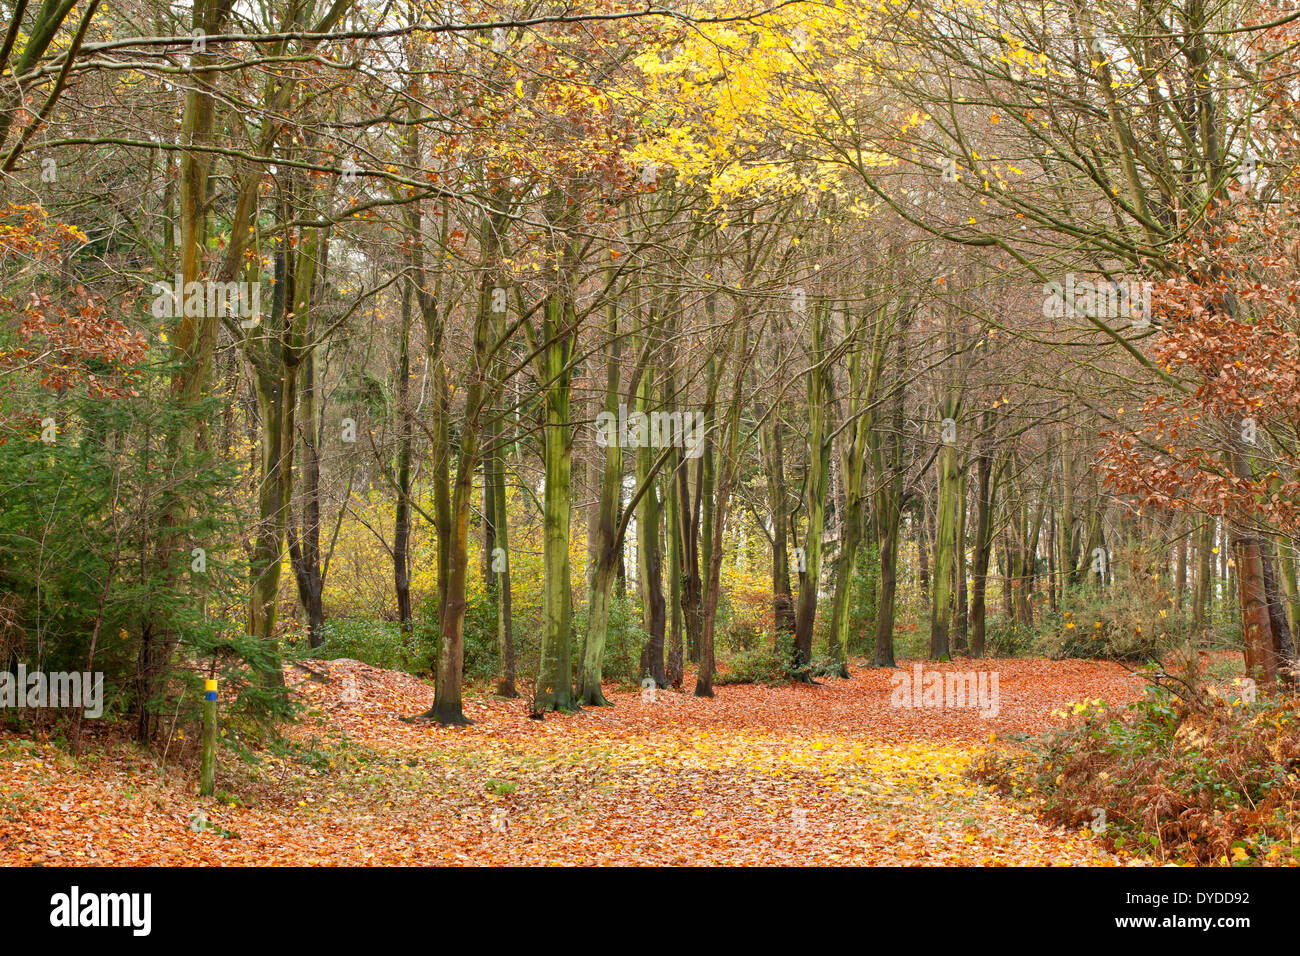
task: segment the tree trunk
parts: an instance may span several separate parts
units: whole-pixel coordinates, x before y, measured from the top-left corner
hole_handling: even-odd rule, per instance
[[[413,626],[410,590],[411,524],[411,457],[413,437],[413,427],[410,405],[410,366],[409,347],[412,291],[409,281],[403,284],[398,347],[396,394],[399,428],[395,475],[396,493],[394,520],[393,562],[394,582],[400,630],[409,635]]]
[[[491,334],[495,344],[491,366],[492,395],[489,404],[489,416],[484,428],[485,440],[484,474],[485,490],[491,493],[491,520],[493,549],[486,556],[491,574],[492,590],[495,606],[499,673],[496,692],[499,696],[512,699],[519,696],[516,686],[516,666],[513,633],[509,519],[507,507],[505,458],[509,444],[503,439],[506,426],[505,394],[507,321],[504,307],[499,311],[492,309]]]
[[[1278,577],[1284,601],[1284,610],[1289,630],[1294,639],[1300,619],[1300,594],[1297,590],[1296,567],[1294,553],[1288,540],[1279,536],[1275,541],[1278,573]]]
[[[926,515],[928,509],[925,494],[919,499],[912,516],[911,524],[917,553],[918,569],[917,583],[921,598],[923,603],[929,600],[930,580],[928,538]]]
[[[743,315],[736,315],[735,320],[736,333],[732,338],[732,348],[736,367],[727,415],[718,445],[721,473],[715,492],[711,541],[708,548],[708,570],[703,601],[699,664],[694,695],[700,697],[714,697],[712,686],[715,668],[714,634],[721,586],[722,542],[723,531],[729,510],[731,493],[739,469],[738,450],[738,433],[740,429],[740,408],[746,356],[742,354]],[[711,409],[715,401],[712,387],[706,405]],[[717,380],[715,375],[713,382],[715,388]]]
[[[826,439],[826,427],[830,384],[823,366],[824,308],[819,305],[813,308],[811,366],[807,374],[807,394],[809,423],[808,456],[805,503],[807,522],[803,561],[804,567],[799,569],[800,588],[796,610],[794,651],[792,665],[795,675],[807,679],[812,656],[813,633],[818,597],[826,498],[829,451]]]
[[[704,586],[700,570],[712,567],[712,550],[715,546],[714,527],[716,500],[717,464],[719,451],[715,446],[714,436],[717,424],[715,407],[711,397],[705,404],[706,426],[706,442],[697,477],[696,504],[698,515],[694,522],[700,549],[698,558],[689,558],[696,563],[697,570],[693,580],[688,582],[688,600],[690,596],[689,590],[693,585],[698,596],[696,601],[698,624],[695,630],[696,641],[702,640],[704,609],[702,605]],[[706,386],[710,396],[716,394],[719,372],[715,358],[710,357],[706,369]],[[701,661],[699,644],[692,641],[688,648],[690,660],[697,664]],[[692,637],[688,623],[688,641]],[[712,304],[711,296],[707,301]]]
[[[981,657],[985,654],[986,636],[986,598],[988,571],[992,549],[993,536],[992,517],[996,487],[993,475],[992,460],[986,445],[977,462],[977,512],[972,571],[971,620],[971,652],[973,657]],[[985,432],[989,430],[990,415],[985,413]],[[991,441],[990,437],[986,435],[984,441]]]
[[[678,475],[683,466],[684,456],[676,452],[673,457],[674,466],[667,481],[667,523],[670,530],[669,539],[670,566],[669,571],[670,593],[669,604],[671,612],[666,674],[669,685],[680,690],[684,674],[684,619],[683,608],[686,600],[683,576],[683,545],[680,527],[682,507]]]
[[[1062,476],[1057,531],[1057,563],[1060,599],[1060,607],[1067,610],[1069,589],[1077,583],[1077,573],[1073,547],[1074,509],[1074,458],[1071,446],[1072,430],[1065,425],[1060,446]]]
[[[844,502],[840,523],[840,545],[837,559],[829,641],[831,656],[839,662],[839,677],[849,678],[848,662],[850,633],[849,606],[858,551],[864,525],[864,476],[869,447],[869,436],[876,420],[874,405],[888,343],[887,309],[882,307],[877,312],[868,369],[864,381],[862,352],[855,333],[846,329],[846,339],[850,339],[848,413],[853,422],[847,430],[840,462],[840,471],[843,476]]]
[[[1261,562],[1266,599],[1268,604],[1271,633],[1270,649],[1278,676],[1293,683],[1294,679],[1293,669],[1295,654],[1292,633],[1287,620],[1281,588],[1278,582],[1277,568],[1270,554],[1261,547]]]
[[[767,418],[762,429],[763,453],[768,492],[768,502],[772,517],[772,582],[774,627],[777,634],[793,635],[795,630],[794,603],[790,585],[789,566],[789,514],[787,508],[787,493],[784,469],[781,416],[774,410]]]
[[[895,617],[900,511],[895,507],[881,517],[879,525],[880,574],[875,640],[872,661],[872,667],[896,667],[893,646],[893,632]]]
[[[302,606],[308,618],[309,645],[313,650],[323,644],[323,579],[320,544],[320,427],[317,412],[317,393],[315,352],[311,352],[303,362],[298,416],[302,448],[301,465],[301,495],[302,507],[301,536],[291,520],[287,528],[290,560]]]
[[[906,333],[911,313],[906,305],[899,310],[897,367],[899,372],[890,383],[888,415],[883,428],[870,428],[868,435],[873,474],[874,516],[879,553],[880,569],[876,624],[872,660],[872,667],[895,667],[893,643],[900,545],[900,528],[905,499],[904,478],[905,372],[908,354]]]
[[[1264,573],[1258,539],[1241,533],[1234,528],[1233,543],[1236,555],[1237,581],[1242,622],[1246,675],[1265,685],[1274,683],[1276,676],[1272,628],[1264,581]]]
[[[569,306],[566,297],[555,291],[546,302],[540,379],[546,383],[543,393],[545,420],[543,439],[545,478],[543,501],[543,569],[542,634],[539,675],[536,685],[534,707],[538,711],[575,709],[573,696],[570,576],[571,468],[572,441],[569,340],[564,329]]]
[[[493,559],[499,569],[494,576],[498,652],[500,669],[496,693],[501,697],[514,698],[519,696],[516,686],[516,666],[513,636],[512,603],[512,588],[509,549],[509,533],[503,447],[499,442],[499,429],[495,427],[488,433],[491,446],[489,465],[492,474],[494,531],[495,551]],[[504,333],[503,324],[499,332]]]
[[[451,504],[452,524],[449,545],[449,559],[447,596],[441,614],[441,637],[436,679],[434,707],[430,715],[443,725],[464,725],[471,722],[463,715],[462,686],[464,644],[463,637],[469,559],[468,546],[468,526],[470,507],[472,501],[477,437],[473,435],[467,421],[461,437],[461,453]]]
[[[1211,594],[1212,554],[1214,535],[1213,529],[1214,523],[1212,518],[1206,517],[1201,523],[1201,531],[1197,545],[1196,588],[1194,599],[1192,628],[1194,633],[1199,637],[1203,636],[1203,632],[1207,625]]]
[[[619,530],[619,508],[622,485],[623,453],[619,438],[605,443],[600,495],[596,512],[594,550],[589,547],[595,558],[589,590],[587,629],[579,694],[581,703],[597,706],[610,705],[602,692],[603,660],[607,631],[610,598],[622,548],[622,536]],[[617,304],[610,294],[607,303],[606,380],[605,413],[617,417],[620,396],[619,342]]]
[[[954,601],[953,630],[953,649],[956,654],[968,655],[968,592],[966,563],[967,517],[967,474],[964,468],[959,470],[956,519],[954,559],[955,567],[954,571],[956,582]]]
[[[662,554],[660,546],[662,510],[652,472],[656,451],[648,441],[636,451],[636,474],[638,486],[649,484],[639,502],[637,513],[638,573],[643,613],[643,625],[647,636],[640,662],[642,677],[652,678],[658,688],[667,685],[664,669],[665,605],[662,583]],[[649,416],[651,410],[651,370],[646,369],[638,383],[636,408]]]
[[[690,474],[689,459],[679,455],[675,473],[676,497],[679,502],[677,543],[681,556],[681,607],[686,635],[687,652],[691,659],[697,659],[702,620],[702,585],[700,569],[700,536],[701,499],[704,492],[703,474],[704,470],[703,460],[712,454],[712,438],[706,436],[702,458],[696,461],[696,489],[693,496],[690,490]]]
[[[490,364],[489,336],[492,287],[490,275],[485,274],[480,284],[479,297],[473,328],[472,367],[465,372],[466,394],[464,414],[461,425],[456,477],[451,497],[447,557],[446,590],[440,613],[441,637],[437,667],[434,705],[429,714],[443,725],[463,725],[471,722],[464,716],[462,696],[464,647],[464,624],[470,559],[468,546],[470,513],[474,497],[474,476],[478,469],[483,425],[485,388]],[[483,227],[487,234],[494,228],[489,220]]]
[[[249,346],[248,354],[253,365],[262,431],[262,460],[257,529],[250,567],[251,591],[248,609],[247,633],[269,643],[276,652],[274,632],[279,585],[285,547],[296,440],[296,419],[301,352],[309,322],[312,291],[321,249],[322,229],[303,229],[294,252],[295,268],[286,271],[293,279],[277,296],[279,315],[273,315],[268,333]],[[283,673],[278,665],[264,676],[269,686],[284,687]]]
[[[1188,537],[1191,531],[1187,528],[1185,520],[1180,520],[1175,529],[1178,534],[1178,544],[1175,559],[1174,599],[1174,609],[1176,613],[1181,614],[1185,606],[1185,594],[1188,582]]]
[[[1277,675],[1277,660],[1271,611],[1272,605],[1266,580],[1266,561],[1260,539],[1242,524],[1232,522],[1238,594],[1243,636],[1246,674],[1267,686],[1275,683]],[[1238,439],[1227,452],[1228,463],[1237,479],[1250,479],[1252,472],[1248,451]],[[1234,421],[1230,434],[1240,435],[1239,429]]]
[[[955,599],[956,543],[958,472],[958,452],[955,440],[944,444],[938,455],[939,482],[938,487],[937,516],[932,577],[933,582],[930,615],[931,620],[929,654],[931,660],[948,660],[951,655],[949,628]],[[942,418],[955,420],[957,411],[956,400],[949,400],[942,408]]]

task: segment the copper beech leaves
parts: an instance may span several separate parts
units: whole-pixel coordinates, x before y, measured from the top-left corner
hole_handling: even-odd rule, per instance
[[[70,255],[87,237],[74,227],[51,220],[40,205],[0,205],[0,257],[20,266],[26,291],[11,298],[0,296],[0,313],[6,326],[17,331],[15,347],[0,351],[0,374],[21,373],[36,380],[43,389],[62,390],[83,384],[92,396],[103,398],[119,397],[131,393],[132,369],[144,359],[145,339],[111,314],[106,304],[79,284],[70,289],[59,289],[57,296],[43,291],[58,271],[60,257]]]

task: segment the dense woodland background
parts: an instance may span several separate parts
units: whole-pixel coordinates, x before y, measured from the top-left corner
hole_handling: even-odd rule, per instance
[[[1261,684],[1290,679],[1297,614],[1298,415],[1295,10],[1237,0],[698,2],[651,9],[618,3],[469,5],[357,0],[15,1],[0,4],[0,315],[0,659],[50,670],[104,670],[110,710],[142,741],[185,748],[199,717],[201,680],[219,674],[229,743],[252,740],[292,708],[283,661],[345,656],[437,678],[428,716],[461,723],[465,688],[524,698],[533,713],[607,703],[602,686],[654,684],[708,697],[722,681],[830,681],[903,659],[1026,655],[1164,661],[1172,649],[1238,648]],[[598,442],[598,414],[700,416],[702,447]],[[164,289],[193,282],[255,285],[260,314],[202,303],[171,309]],[[1078,292],[1099,283],[1146,283],[1149,311]]]

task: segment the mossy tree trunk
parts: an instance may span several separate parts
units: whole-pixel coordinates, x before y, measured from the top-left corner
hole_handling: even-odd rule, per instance
[[[542,631],[539,674],[535,687],[534,706],[537,712],[575,709],[572,669],[570,542],[572,441],[571,400],[571,307],[562,283],[546,300],[539,357],[544,422],[542,439],[545,481],[543,496],[543,560]]]
[[[637,538],[638,580],[642,605],[643,625],[647,638],[640,657],[641,677],[650,677],[659,688],[666,685],[664,662],[666,607],[663,591],[661,538],[663,509],[654,482],[656,453],[647,440],[636,450],[635,465],[638,486],[646,486],[637,508]],[[653,411],[653,395],[652,368],[647,368],[637,384],[635,408],[648,417]],[[648,334],[653,336],[653,325]]]
[[[616,437],[605,445],[599,504],[595,527],[596,537],[592,548],[595,561],[589,588],[587,626],[579,691],[580,703],[598,706],[610,704],[602,693],[603,661],[609,614],[609,604],[616,576],[623,542],[619,527],[623,469],[623,448]],[[618,306],[611,289],[607,289],[606,352],[606,390],[603,411],[617,417],[620,397],[620,338],[618,330]]]
[[[818,598],[829,464],[829,444],[826,437],[830,387],[824,347],[826,315],[825,305],[819,302],[811,307],[811,341],[809,353],[809,369],[806,376],[807,411],[809,422],[807,445],[808,465],[805,487],[806,532],[804,541],[802,567],[798,567],[800,586],[795,618],[795,637],[792,667],[794,674],[808,680],[808,668],[812,658],[813,634]]]
[[[835,585],[832,601],[829,647],[832,658],[837,661],[839,676],[847,679],[850,631],[849,610],[858,550],[862,535],[865,509],[864,480],[869,448],[869,438],[877,422],[875,405],[890,336],[888,306],[876,308],[869,351],[864,362],[863,333],[866,327],[865,321],[855,326],[845,335],[845,345],[848,350],[848,423],[841,452],[840,469],[843,479],[844,501],[840,524],[840,545],[836,560]]]

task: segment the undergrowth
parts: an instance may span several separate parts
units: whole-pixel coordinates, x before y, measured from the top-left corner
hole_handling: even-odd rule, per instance
[[[1067,827],[1087,827],[1117,852],[1148,854],[1161,861],[1226,865],[1300,865],[1300,701],[1288,693],[1254,696],[1242,682],[1226,692],[1194,679],[1182,681],[1152,667],[1152,684],[1141,699],[1119,708],[1095,700],[1074,704],[1069,726],[1019,746],[991,745],[971,769],[971,776],[1004,794],[1028,801],[1047,821]]]

